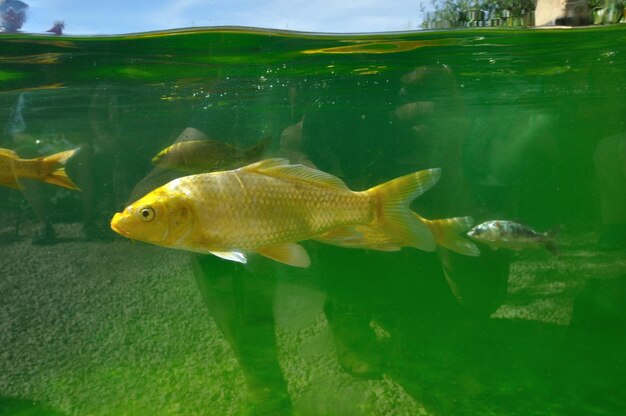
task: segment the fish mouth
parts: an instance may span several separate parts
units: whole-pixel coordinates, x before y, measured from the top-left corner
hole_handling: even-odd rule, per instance
[[[110,226],[112,230],[119,234],[128,238],[130,238],[130,234],[127,231],[120,227],[119,222],[121,215],[121,213],[116,213],[112,219],[110,223]]]

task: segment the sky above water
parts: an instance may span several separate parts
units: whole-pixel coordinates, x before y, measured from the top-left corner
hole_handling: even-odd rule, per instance
[[[188,27],[235,25],[303,31],[349,33],[413,30],[418,28],[423,16],[420,10],[420,1],[396,0],[231,0],[111,0],[104,1],[91,0],[21,0],[28,4],[27,20],[22,29],[25,32],[41,33],[50,28],[55,20],[65,21],[65,34],[120,34]]]

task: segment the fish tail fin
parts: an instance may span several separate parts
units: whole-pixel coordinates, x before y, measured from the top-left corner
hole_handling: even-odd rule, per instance
[[[545,233],[546,237],[547,237],[546,241],[545,246],[552,254],[556,256],[560,255],[560,251],[556,240],[561,231],[562,228],[559,224]]]
[[[442,171],[439,168],[424,170],[400,177],[365,191],[379,201],[377,219],[378,225],[396,238],[403,246],[411,246],[426,251],[434,251],[436,247],[435,240],[430,229],[409,207],[411,202],[434,185],[440,177]]]
[[[463,255],[472,256],[476,256],[480,255],[480,251],[473,242],[469,241],[464,235],[473,225],[473,217],[465,216],[467,217],[458,217],[436,220],[424,220],[431,230],[434,236],[436,243],[441,246]]]
[[[79,148],[60,152],[43,158],[42,162],[50,167],[50,173],[42,178],[41,179],[42,181],[67,188],[76,190],[80,190],[67,175],[65,171],[65,163]]]

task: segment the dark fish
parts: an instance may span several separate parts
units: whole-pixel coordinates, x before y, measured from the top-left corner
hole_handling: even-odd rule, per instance
[[[152,162],[155,166],[190,173],[202,173],[234,169],[259,160],[272,139],[263,139],[250,148],[242,149],[219,141],[207,139],[208,140],[185,141],[174,144],[164,149],[153,158]]]
[[[538,232],[522,224],[513,221],[495,220],[485,222],[478,225],[471,229],[467,234],[471,239],[480,242],[489,246],[493,249],[504,248],[515,250],[534,249],[544,247],[556,255],[558,254],[558,248],[556,244],[555,239],[558,233],[558,228],[544,233]]]

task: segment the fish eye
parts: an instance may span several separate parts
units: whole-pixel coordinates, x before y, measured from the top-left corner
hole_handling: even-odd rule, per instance
[[[145,207],[139,210],[139,211],[141,219],[145,221],[150,221],[154,218],[155,214],[153,208],[149,207]]]

